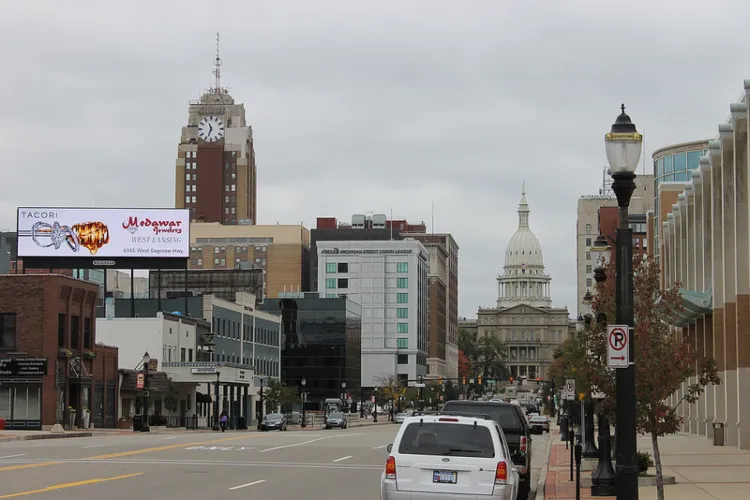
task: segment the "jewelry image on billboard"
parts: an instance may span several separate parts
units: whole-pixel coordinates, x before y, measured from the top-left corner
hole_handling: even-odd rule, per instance
[[[40,247],[53,247],[58,250],[65,242],[71,250],[75,252],[79,251],[81,246],[85,247],[90,251],[91,255],[95,255],[99,249],[110,241],[108,227],[103,222],[89,222],[76,224],[71,227],[65,225],[61,225],[56,221],[52,224],[42,222],[38,222],[33,225],[31,229],[31,237],[35,244]]]

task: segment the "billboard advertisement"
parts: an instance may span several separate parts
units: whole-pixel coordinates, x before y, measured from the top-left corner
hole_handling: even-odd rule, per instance
[[[64,260],[89,259],[96,265],[115,266],[114,262],[105,259],[124,259],[131,262],[137,259],[189,259],[189,239],[190,215],[187,209],[117,209],[20,207],[18,211],[18,257],[27,260]]]

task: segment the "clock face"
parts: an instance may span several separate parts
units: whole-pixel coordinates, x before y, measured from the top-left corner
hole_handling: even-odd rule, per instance
[[[198,126],[198,134],[201,139],[207,142],[216,142],[224,137],[224,126],[223,122],[219,117],[213,116],[207,116],[201,120]]]

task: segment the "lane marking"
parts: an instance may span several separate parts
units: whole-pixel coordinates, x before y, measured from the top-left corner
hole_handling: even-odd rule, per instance
[[[112,458],[116,458],[154,452],[171,450],[188,446],[211,444],[233,440],[247,439],[258,436],[260,434],[248,434],[238,437],[224,438],[199,442],[167,445],[127,451],[89,457],[86,457],[82,460],[104,460]],[[0,467],[0,472],[56,465],[69,462],[61,461],[48,461],[44,462],[4,467]]]
[[[352,456],[347,456],[340,458],[332,461],[333,463],[337,463],[348,459],[352,458]]]
[[[62,489],[77,487],[92,484],[129,478],[142,475],[145,473],[134,473],[115,477],[92,479],[55,485],[39,489],[3,495],[0,496],[0,500],[17,497],[54,491]]]
[[[269,448],[258,451],[261,453],[283,449],[301,446],[315,442],[322,441],[320,440],[330,439],[330,437],[324,437],[297,443]]]
[[[118,464],[121,465],[145,464],[152,465],[170,465],[209,466],[224,467],[228,466],[235,467],[271,467],[302,468],[354,470],[382,470],[382,465],[366,464],[334,464],[283,462],[270,462],[264,461],[260,462],[236,461],[217,461],[195,460],[153,460],[131,459],[116,459],[104,461],[80,459],[74,459],[72,460],[61,460],[56,464],[81,464],[104,465]]]
[[[26,456],[26,454],[15,454],[13,455],[4,456],[0,457],[0,459],[16,458],[14,457]]]
[[[252,486],[265,482],[265,480],[258,480],[253,482],[229,488],[227,488],[231,491],[240,489],[245,487]]]
[[[98,448],[108,446],[106,445],[92,445],[90,446],[86,446],[82,448],[85,449]]]
[[[169,440],[174,439],[178,436],[169,436],[167,437],[163,437],[160,439],[165,440]]]
[[[387,448],[388,445],[384,445],[382,446],[378,446],[373,448],[373,450],[376,450],[383,449]]]

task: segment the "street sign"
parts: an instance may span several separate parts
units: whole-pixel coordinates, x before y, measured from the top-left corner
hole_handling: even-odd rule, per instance
[[[608,367],[612,369],[619,369],[626,368],[630,365],[629,352],[629,327],[626,325],[610,325],[608,328],[607,343],[608,353],[607,357],[608,361]]]
[[[573,379],[567,379],[565,385],[565,399],[568,400],[574,400],[576,391],[575,390],[575,380]]]

